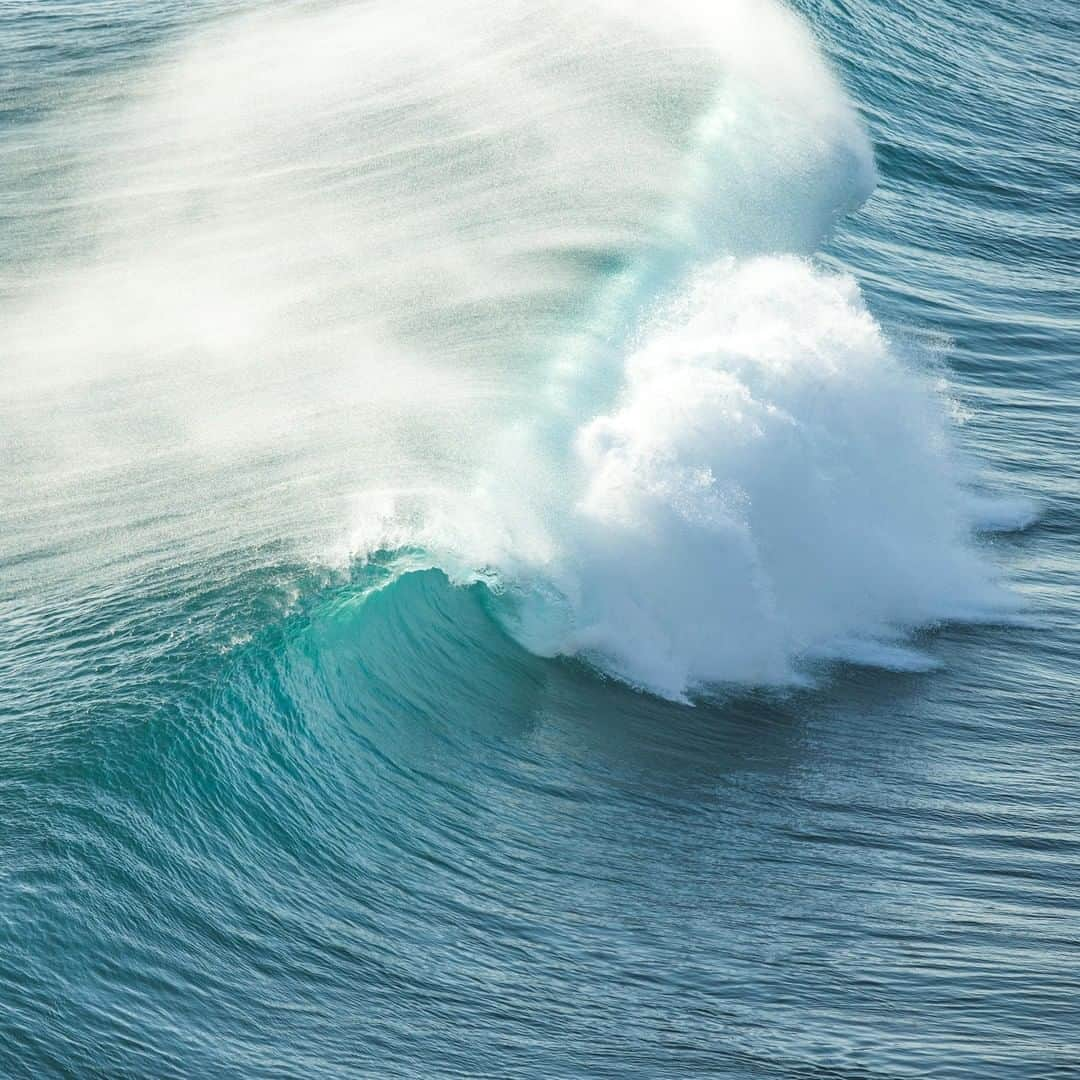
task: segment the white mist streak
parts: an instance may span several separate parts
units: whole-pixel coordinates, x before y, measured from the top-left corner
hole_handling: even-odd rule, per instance
[[[851,284],[800,262],[873,186],[872,153],[856,116],[801,23],[774,2],[668,3],[371,0],[280,9],[216,23],[122,80],[92,85],[32,132],[33,158],[9,157],[14,189],[45,161],[57,166],[40,198],[40,250],[26,252],[28,272],[1,312],[7,398],[4,438],[24,467],[1,493],[25,515],[98,491],[102,549],[120,532],[137,548],[136,523],[159,522],[152,543],[181,550],[196,533],[224,545],[279,538],[325,549],[358,507],[352,549],[421,544],[448,566],[498,572],[516,607],[504,614],[524,641],[542,651],[584,653],[623,677],[674,697],[710,680],[784,680],[798,657],[981,605],[987,590],[968,552],[941,407],[924,382],[892,357]]]

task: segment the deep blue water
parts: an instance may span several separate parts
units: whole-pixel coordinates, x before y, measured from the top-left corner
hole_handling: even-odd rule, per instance
[[[580,44],[585,58],[618,41],[625,82],[574,65],[532,23],[448,17],[434,4],[404,26],[383,2],[297,6],[27,0],[0,7],[0,364],[0,1075],[7,1077],[405,1077],[1080,1078],[1080,273],[1080,11],[1068,0],[1034,6],[921,0],[803,0],[797,10],[837,72],[874,148],[878,184],[858,210],[850,136],[809,134],[788,174],[736,125],[703,160],[723,175],[708,252],[677,231],[641,239],[669,187],[665,150],[705,107],[710,63],[660,35],[636,52],[636,23]],[[819,209],[837,218],[812,271],[772,270],[759,322],[796,310],[766,342],[807,336],[827,275],[850,274],[900,366],[947,401],[945,429],[906,380],[851,360],[849,297],[809,349],[852,375],[746,374],[750,397],[715,414],[725,431],[772,393],[757,457],[742,442],[648,443],[658,460],[708,461],[710,484],[732,480],[778,620],[735,598],[743,550],[725,531],[694,532],[711,501],[681,519],[651,486],[617,515],[597,534],[552,530],[560,572],[540,585],[516,539],[474,551],[456,532],[473,510],[409,511],[368,543],[372,491],[452,489],[476,469],[469,449],[541,408],[549,342],[569,339],[593,358],[651,341],[643,310],[709,259],[735,257],[706,306],[749,294],[738,260],[808,251]],[[980,507],[954,560],[918,546],[961,492]],[[954,577],[970,554],[1007,599],[974,617]],[[576,622],[556,649],[522,629],[536,594]],[[581,477],[560,457],[539,479],[509,470],[530,506]],[[782,83],[807,48],[801,37],[754,39],[753,61],[774,50]],[[604,124],[531,142],[535,116],[566,126],[588,106]],[[370,80],[343,43],[351,33],[394,61]],[[554,3],[535,16],[560,40],[578,14]],[[608,437],[623,446],[643,407],[614,415]],[[676,415],[693,428],[698,400],[728,400],[710,381]],[[794,679],[755,664],[772,648],[792,655]],[[937,461],[959,464],[955,488],[921,474]],[[484,97],[492,80],[523,69],[536,79]],[[441,125],[469,113],[462,156]],[[359,156],[307,173],[299,165],[348,150]],[[559,160],[558,176],[533,190],[536,163]],[[491,481],[500,525],[520,512]],[[788,414],[797,454],[766,425]],[[604,398],[568,421],[581,424],[614,407]],[[626,176],[595,148],[619,144]],[[486,257],[503,269],[491,282],[472,272]],[[229,112],[252,84],[258,108]]]

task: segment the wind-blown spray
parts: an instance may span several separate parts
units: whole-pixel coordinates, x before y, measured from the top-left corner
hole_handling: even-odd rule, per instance
[[[804,655],[907,656],[891,644],[867,650],[907,625],[983,610],[992,595],[973,556],[942,402],[924,376],[895,357],[850,281],[806,262],[840,215],[861,203],[875,182],[869,140],[803,25],[775,4],[460,3],[440,4],[437,25],[425,3],[375,1],[227,19],[126,77],[107,102],[42,121],[38,135],[59,161],[56,240],[26,257],[34,271],[5,307],[5,343],[20,401],[9,428],[39,472],[39,492],[101,487],[111,493],[103,536],[145,521],[168,522],[146,543],[182,548],[233,520],[229,543],[290,542],[315,559],[346,544],[352,558],[403,547],[467,580],[480,573],[496,587],[499,616],[531,649],[582,654],[629,681],[677,698],[705,682],[788,680]],[[43,441],[44,414],[64,402],[65,423]]]

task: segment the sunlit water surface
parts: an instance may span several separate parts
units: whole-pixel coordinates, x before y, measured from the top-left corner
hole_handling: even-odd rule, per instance
[[[1080,1076],[1080,560],[1079,21],[1075,5],[871,0],[649,5],[389,0],[292,4],[26,0],[0,7],[0,1067],[8,1077],[401,1077],[1062,1078]]]

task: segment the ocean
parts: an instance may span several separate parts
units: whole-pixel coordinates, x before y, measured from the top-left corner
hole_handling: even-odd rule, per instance
[[[1063,1080],[1080,1076],[1080,14],[1072,1],[764,0],[499,0],[13,0],[0,6],[0,1069],[2,1078],[662,1078]]]

